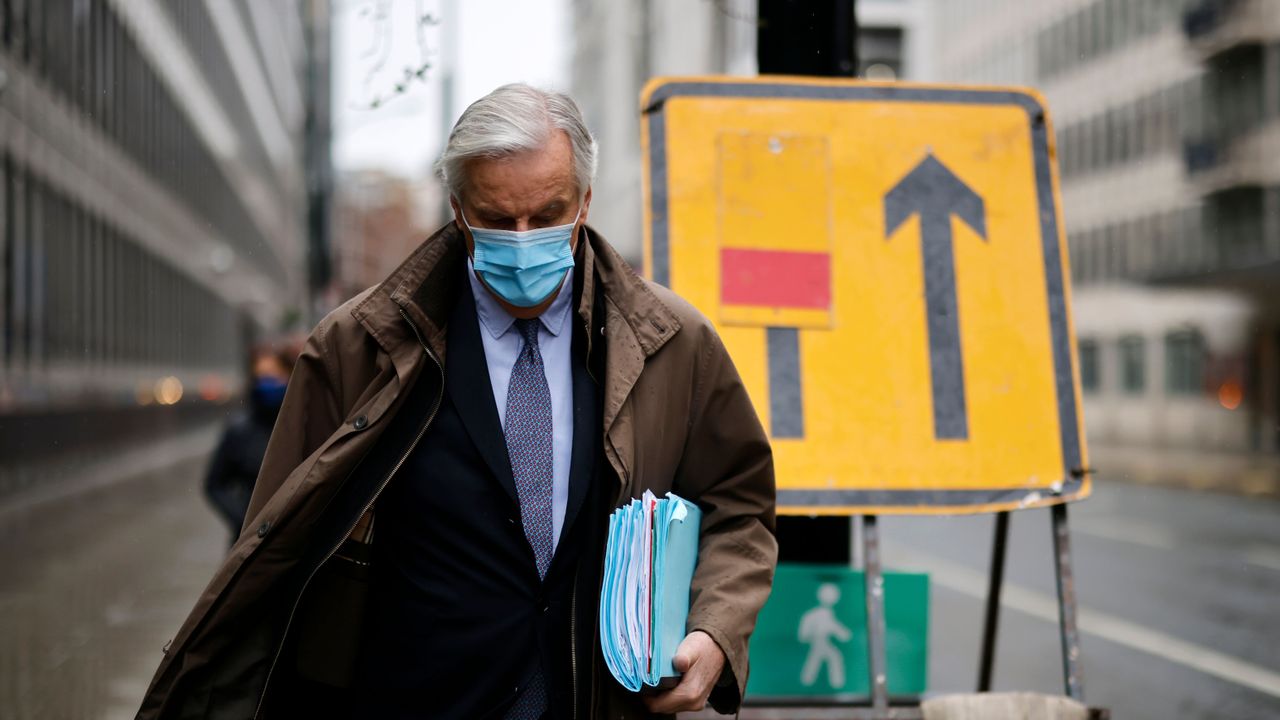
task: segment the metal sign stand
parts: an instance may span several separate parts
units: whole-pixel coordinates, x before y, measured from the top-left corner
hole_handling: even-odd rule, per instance
[[[870,693],[869,704],[856,706],[783,704],[753,705],[742,709],[739,717],[757,720],[781,719],[922,720],[923,714],[917,701],[891,706],[887,680],[886,634],[883,569],[881,564],[878,516],[862,515],[860,521],[865,592]],[[1084,702],[1074,579],[1072,571],[1066,504],[1058,504],[1050,507],[1058,601],[1065,695],[1075,700]],[[978,693],[991,691],[1009,523],[1009,511],[996,513],[977,687]],[[1109,710],[1090,707],[1090,720],[1109,720]]]
[[[877,515],[866,515],[861,518],[868,636],[868,652],[871,695],[869,708],[850,708],[853,713],[840,715],[863,720],[898,720],[923,717],[918,707],[890,707],[886,674],[885,625],[883,583]],[[1084,702],[1083,684],[1076,613],[1075,583],[1072,570],[1066,503],[1050,507],[1058,601],[1065,695],[1075,700]],[[1009,525],[1009,511],[996,513],[978,684],[978,692],[990,692],[994,665],[995,649]],[[1105,720],[1110,714],[1104,709],[1090,708],[1090,718]]]
[[[1009,513],[1005,511],[996,514],[994,535],[989,573],[989,581],[977,688],[978,692],[989,692],[991,688],[1001,592],[1003,579],[1009,518]]]
[[[1070,546],[1066,504],[1059,504],[1051,508],[1055,574],[1058,600],[1061,644],[1063,662],[1065,695],[1075,700],[1084,702],[1082,670],[1080,664],[1079,637],[1076,618],[1076,604],[1074,578],[1070,558]],[[990,692],[993,672],[1001,589],[1002,585],[1006,551],[1009,516],[1007,511],[996,514],[990,571],[990,581],[987,600],[977,690],[981,692]]]
[[[887,661],[885,643],[886,626],[884,608],[883,578],[880,555],[877,515],[864,515],[861,521],[864,551],[864,578],[868,636],[868,665],[870,674],[871,708],[874,713],[887,713],[889,706],[887,683]]]
[[[1065,686],[1067,696],[1080,702],[1084,702],[1083,679],[1080,664],[1079,638],[1076,619],[1076,600],[1074,578],[1071,567],[1069,534],[1067,520],[1067,509],[1064,503],[1052,507],[1052,528],[1055,565]]]

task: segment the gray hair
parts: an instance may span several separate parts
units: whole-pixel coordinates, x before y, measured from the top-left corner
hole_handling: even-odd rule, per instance
[[[436,172],[451,195],[459,198],[467,183],[466,167],[469,161],[482,158],[496,158],[542,148],[556,129],[567,133],[571,146],[578,194],[584,194],[594,179],[597,161],[597,143],[587,128],[577,104],[566,94],[541,90],[522,83],[501,86],[469,106],[462,114],[450,133],[444,152],[435,165]]]

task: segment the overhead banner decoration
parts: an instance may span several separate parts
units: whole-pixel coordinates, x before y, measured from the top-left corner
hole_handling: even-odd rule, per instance
[[[649,83],[642,96],[646,274],[690,301],[713,321],[737,365],[774,445],[779,511],[789,514],[933,513],[987,512],[1048,505],[1087,497],[1090,490],[1069,306],[1068,259],[1060,219],[1052,134],[1043,100],[1026,89],[928,86],[778,76],[759,78],[659,78]]]

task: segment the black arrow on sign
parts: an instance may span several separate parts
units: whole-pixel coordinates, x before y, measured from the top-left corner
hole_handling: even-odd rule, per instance
[[[968,439],[967,416],[957,301],[951,215],[955,215],[986,240],[984,200],[930,153],[884,196],[886,239],[911,216],[918,213],[922,248],[935,434],[936,439]]]

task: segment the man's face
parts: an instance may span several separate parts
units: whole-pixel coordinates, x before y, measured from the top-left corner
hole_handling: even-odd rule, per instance
[[[477,227],[518,231],[562,225],[571,222],[579,209],[571,146],[565,133],[558,132],[540,149],[499,158],[472,160],[468,167],[469,183],[463,198],[450,198],[456,220],[465,233],[466,226],[460,211],[465,211],[466,219]],[[590,189],[584,199],[579,225],[585,222],[590,199]],[[473,251],[471,235],[466,232],[469,251]],[[575,227],[574,242],[578,239]]]
[[[289,379],[289,373],[277,357],[273,354],[261,354],[254,359],[252,371],[254,379],[269,378],[279,380],[286,383]]]
[[[484,228],[517,231],[557,226],[572,222],[579,209],[577,186],[574,174],[572,150],[568,137],[564,132],[555,132],[547,143],[540,149],[499,158],[473,160],[468,164],[469,184],[461,198],[451,197],[455,221],[466,237],[468,253],[474,257],[474,241],[465,223]],[[535,317],[548,307],[556,294],[535,308],[519,308],[497,298],[514,317]],[[591,196],[589,188],[581,201],[581,211],[571,239],[572,247],[576,253],[580,227],[586,222]]]

